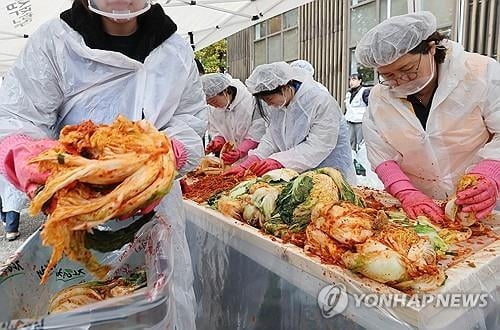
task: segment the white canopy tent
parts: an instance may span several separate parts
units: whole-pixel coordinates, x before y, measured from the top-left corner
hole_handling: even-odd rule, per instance
[[[169,0],[161,2],[166,12],[178,25],[178,32],[184,36],[198,50],[253,25],[312,1],[314,0],[202,0],[196,1],[182,0]]]
[[[7,70],[10,65],[14,62],[17,56],[25,44],[26,38],[42,24],[46,21],[56,16],[62,11],[71,6],[72,0],[52,0],[48,1],[40,0],[0,0],[0,75]]]
[[[168,14],[178,26],[178,31],[197,51],[213,43],[255,24],[314,0],[201,0],[197,1],[183,0],[166,0],[162,1],[152,1],[160,3]],[[60,12],[70,7],[73,0],[0,0],[0,76],[12,64],[21,50],[30,34],[46,21],[58,16]]]

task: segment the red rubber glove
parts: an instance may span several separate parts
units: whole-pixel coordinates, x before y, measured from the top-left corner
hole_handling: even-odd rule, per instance
[[[489,215],[495,208],[498,196],[498,189],[495,181],[487,177],[481,175],[477,175],[478,180],[477,184],[458,193],[456,203],[458,205],[462,205],[462,211],[468,213],[474,211],[477,219],[482,219]]]
[[[11,135],[0,141],[0,172],[5,175],[8,180],[18,189],[26,193],[31,198],[38,187],[44,184],[49,174],[48,172],[43,173],[38,170],[38,166],[34,164],[28,164],[29,160],[43,152],[58,145],[58,142],[53,140],[36,140],[30,137],[19,135]]]
[[[442,222],[444,219],[444,213],[442,209],[430,198],[415,188],[411,189],[399,191],[395,196],[400,201],[403,208],[409,217],[413,219],[420,215],[423,215],[428,217],[432,220],[436,222]]]
[[[444,211],[429,197],[414,187],[411,183],[407,175],[405,175],[399,166],[395,161],[386,161],[378,166],[375,171],[384,184],[386,191],[399,200],[404,210],[410,218],[414,219],[418,216],[421,215],[429,217],[433,221],[440,223],[444,221]]]
[[[215,136],[207,146],[205,150],[205,153],[208,154],[213,152],[214,153],[220,152],[226,141],[222,136]]]
[[[279,169],[284,167],[281,163],[273,159],[267,158],[251,166],[250,169],[252,172],[258,176],[262,176],[266,173],[272,170]]]
[[[240,152],[241,151],[237,149],[235,150],[229,151],[222,154],[221,157],[221,158],[224,162],[224,164],[229,165],[233,164],[234,163],[245,156]]]
[[[243,176],[248,169],[260,161],[260,158],[254,155],[248,157],[245,161],[243,161],[240,165],[234,166],[224,173],[224,175],[234,175],[238,177],[239,177]]]
[[[187,151],[184,146],[181,142],[175,139],[171,139],[171,142],[176,164],[176,170],[179,170],[186,164],[188,156]]]
[[[242,167],[241,165],[238,165],[231,168],[224,173],[225,176],[229,176],[233,175],[237,177],[242,177],[245,173],[247,169]]]
[[[489,215],[495,208],[498,198],[500,187],[500,161],[492,160],[483,160],[468,172],[469,175],[474,175],[477,179],[477,184],[462,191],[457,193],[457,197],[456,204],[462,206],[462,212],[475,212],[476,219],[483,219]]]
[[[462,212],[476,212],[476,219],[482,219],[488,216],[495,208],[498,199],[500,188],[500,161],[494,160],[483,160],[470,170],[468,174],[475,174],[478,179],[478,184],[463,191],[458,193],[456,204],[458,205],[462,205]]]
[[[246,139],[241,142],[237,149],[223,153],[221,157],[225,164],[230,165],[234,163],[240,159],[246,157],[248,153],[248,151],[254,149],[258,146],[258,142],[248,139]]]

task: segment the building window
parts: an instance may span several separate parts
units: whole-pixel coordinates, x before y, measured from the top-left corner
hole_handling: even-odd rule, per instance
[[[451,28],[454,23],[456,12],[456,0],[443,0],[439,1],[431,0],[421,0],[421,9],[432,12],[436,17],[439,30],[451,30]]]
[[[266,40],[264,39],[265,40],[260,40],[254,43],[254,64],[259,65],[267,62],[267,53]]]
[[[374,1],[353,8],[351,9],[350,30],[350,43],[355,44],[361,39],[363,35],[376,25],[378,24],[378,17],[376,11],[376,2]]]
[[[391,17],[401,15],[408,13],[408,1],[406,0],[381,0],[380,3],[380,22],[388,18],[386,17]]]
[[[265,37],[267,33],[267,26],[266,22],[263,22],[256,25],[255,26],[255,39],[260,39]]]
[[[298,9],[294,9],[285,13],[262,22],[254,26],[254,33],[255,37],[254,42],[254,67],[261,64],[270,63],[278,61],[285,61],[289,62],[298,59],[299,48],[298,37]]]
[[[371,1],[369,0],[351,0],[351,5],[354,6],[364,2]]]
[[[283,60],[289,62],[298,59],[298,29],[296,28],[287,31],[283,33],[284,46],[283,53]]]
[[[350,70],[350,74],[355,73],[361,74],[363,80],[363,84],[366,85],[374,85],[375,83],[375,71],[371,68],[367,68],[357,63],[357,61],[355,55],[355,48],[352,48],[350,52],[350,64],[351,62]]]
[[[349,40],[350,54],[350,73],[361,73],[364,79],[364,83],[370,85],[375,84],[377,78],[373,69],[363,67],[357,63],[355,56],[355,48],[360,39],[372,28],[389,17],[405,14],[409,12],[409,0],[351,0],[350,15],[350,36]]]
[[[359,66],[355,59],[354,52],[356,45],[365,33],[379,23],[391,17],[402,15],[414,10],[424,10],[432,12],[437,17],[437,30],[447,38],[452,39],[454,26],[456,17],[457,0],[443,0],[439,1],[431,0],[415,0],[411,1],[405,0],[351,0],[350,13],[350,42],[349,46],[351,51],[350,68],[350,72],[363,72],[366,78],[365,82],[371,83],[375,83],[377,77],[372,70]],[[371,70],[371,73],[367,72]]]
[[[268,60],[270,63],[274,62],[281,61],[283,57],[282,54],[282,44],[283,46],[282,36],[279,34],[272,36],[268,38]]]
[[[298,24],[298,10],[296,9],[294,10],[292,10],[283,14],[283,28],[286,29],[292,28],[296,28]]]

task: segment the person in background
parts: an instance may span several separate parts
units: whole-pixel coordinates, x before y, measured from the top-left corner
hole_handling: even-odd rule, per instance
[[[270,108],[269,113],[269,125],[258,147],[250,152],[247,160],[229,170],[227,174],[242,175],[249,167],[256,175],[261,176],[269,171],[285,167],[301,172],[320,167],[333,167],[339,170],[347,179],[351,183],[355,183],[355,177],[352,156],[349,144],[347,125],[334,98],[315,83],[310,76],[284,62],[259,65],[246,81],[246,85],[252,94],[265,102]]]
[[[359,150],[359,144],[363,141],[362,124],[363,116],[366,111],[368,104],[368,100],[370,89],[366,87],[362,86],[362,79],[361,75],[357,73],[352,73],[349,82],[350,88],[346,95],[345,101],[346,110],[345,117],[349,126],[350,141],[352,150],[356,152]]]
[[[20,210],[10,210],[4,207],[5,202],[5,198],[0,198],[1,218],[4,227],[5,233],[5,238],[9,241],[13,241],[17,239],[20,235],[19,231],[20,215]]]
[[[491,213],[497,203],[500,182],[500,64],[491,58],[477,54],[466,52],[460,44],[447,40],[438,32],[435,16],[429,12],[418,12],[388,19],[366,33],[357,45],[356,52],[358,63],[378,70],[380,83],[372,88],[367,112],[363,122],[363,131],[371,164],[389,193],[398,198],[407,214],[412,218],[422,215],[427,216],[436,221],[445,221],[443,211],[433,199],[446,199],[455,193],[457,183],[464,174],[474,177],[474,185],[458,193],[456,203],[466,213],[475,213],[477,219],[482,219]]]
[[[6,76],[0,91],[0,172],[17,188],[32,196],[39,187],[45,183],[48,173],[41,173],[36,166],[28,164],[29,159],[54,146],[61,128],[88,120],[101,124],[113,122],[120,114],[134,121],[146,119],[171,139],[176,168],[181,175],[196,168],[203,154],[202,136],[206,128],[208,110],[192,49],[181,36],[176,33],[177,26],[164,12],[161,6],[146,0],[113,1],[103,0],[75,0],[71,8],[43,25],[31,35],[25,47]],[[195,329],[195,298],[192,285],[193,279],[189,249],[185,235],[185,217],[179,183],[175,181],[169,193],[161,200],[146,206],[137,212],[147,214],[155,210],[157,215],[167,219],[170,230],[169,239],[160,243],[175,252],[168,262],[174,274],[169,279],[172,292],[172,327],[179,329]],[[123,224],[112,221],[106,224],[112,229]]]
[[[231,143],[234,147],[222,153],[220,156],[224,163],[230,165],[246,157],[249,151],[256,148],[261,138],[265,132],[265,122],[258,111],[255,98],[250,94],[244,84],[236,79],[230,79],[226,74],[218,73],[207,74],[202,77],[203,89],[205,93],[207,102],[212,107],[209,111],[209,133],[213,138],[206,148],[205,152],[219,154],[226,143]]]
[[[20,236],[19,229],[20,217],[20,213],[27,205],[27,200],[26,195],[11,185],[4,177],[0,175],[0,208],[1,218],[5,231],[5,238],[9,241],[14,241]]]
[[[322,89],[330,93],[328,89],[322,84],[314,79],[315,72],[315,68],[313,67],[311,63],[305,60],[297,60],[289,64],[294,68],[302,70],[311,76],[317,85]]]

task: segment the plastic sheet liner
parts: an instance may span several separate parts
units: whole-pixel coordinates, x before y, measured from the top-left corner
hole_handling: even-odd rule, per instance
[[[130,295],[111,299],[82,307],[66,313],[47,315],[48,304],[52,296],[61,289],[94,279],[82,265],[63,258],[53,271],[47,284],[41,286],[39,282],[50,257],[51,249],[41,244],[40,231],[35,232],[6,264],[0,267],[0,329],[16,329],[20,328],[41,329],[160,329],[173,328],[174,303],[170,297],[171,287],[173,250],[171,245],[164,243],[170,241],[171,228],[162,217],[156,216],[136,233],[134,241],[124,246],[121,250],[105,254],[91,251],[103,263],[109,264],[113,267],[107,278],[126,276],[138,269],[146,269],[147,279],[147,287],[139,290]]]
[[[366,172],[365,176],[357,175],[357,186],[363,186],[371,188],[384,190],[384,186],[378,177],[376,173],[372,171],[370,162],[368,161],[367,154],[366,145],[364,141],[360,145],[359,150],[356,152],[353,151],[353,157],[356,161],[362,165]]]
[[[186,233],[190,248],[195,279],[194,288],[197,301],[197,329],[379,329],[500,329],[500,244],[496,242],[447,270],[448,278],[445,284],[437,293],[464,293],[475,292],[486,293],[488,304],[484,307],[460,308],[436,308],[430,305],[419,308],[400,308],[370,307],[363,304],[356,306],[354,295],[364,293],[402,293],[394,289],[362,277],[340,267],[323,264],[318,260],[305,254],[302,249],[290,244],[283,244],[276,238],[264,235],[254,228],[190,201],[184,201],[187,217]],[[326,286],[340,283],[346,286],[348,295],[348,303],[345,311],[331,318],[323,317],[317,302],[318,293]],[[466,264],[469,260],[474,260],[474,269]]]

